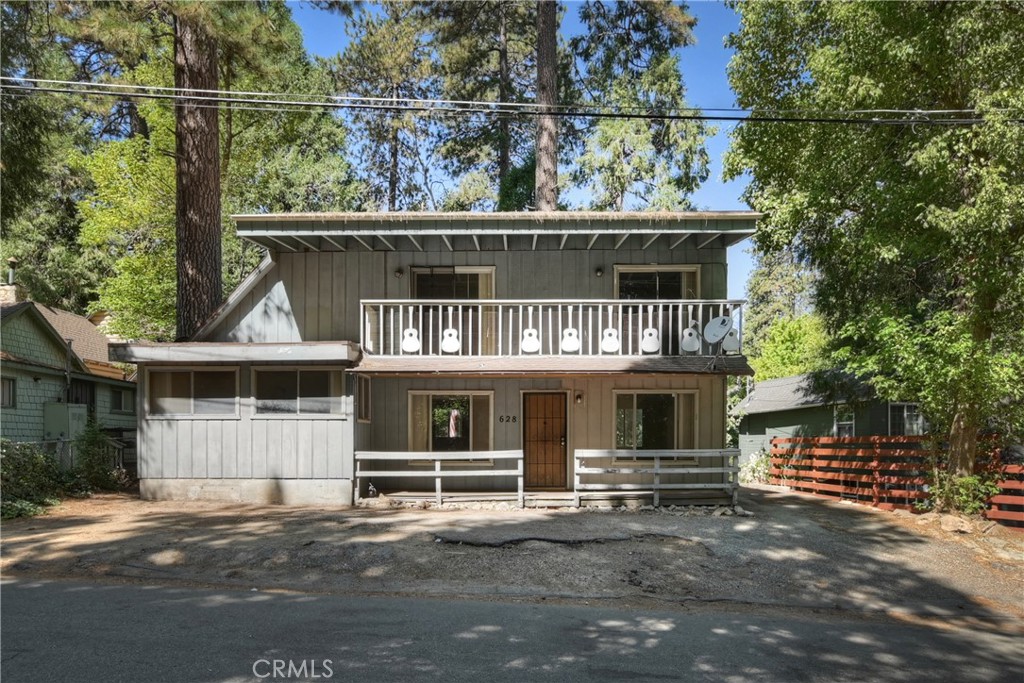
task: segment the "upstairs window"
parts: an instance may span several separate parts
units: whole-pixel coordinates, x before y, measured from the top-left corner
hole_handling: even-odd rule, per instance
[[[695,299],[699,298],[699,288],[698,283],[699,271],[696,266],[616,266],[617,294],[619,299],[632,300],[666,300]]]

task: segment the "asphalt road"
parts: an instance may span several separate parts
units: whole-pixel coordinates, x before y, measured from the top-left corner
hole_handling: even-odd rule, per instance
[[[256,681],[758,681],[893,681],[1022,682],[1021,638],[982,624],[969,630],[917,625],[890,619],[850,619],[849,615],[778,610],[742,611],[729,608],[669,611],[610,609],[592,605],[532,602],[332,596],[18,579],[6,581],[0,589],[1,673],[4,683],[67,681],[229,683]]]

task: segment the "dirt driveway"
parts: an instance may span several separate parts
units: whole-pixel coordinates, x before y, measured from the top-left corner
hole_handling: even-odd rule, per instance
[[[1024,533],[978,526],[969,534],[946,532],[932,520],[871,510],[764,487],[744,489],[739,503],[753,516],[663,511],[333,509],[143,501],[123,495],[68,502],[41,518],[4,522],[0,568],[5,576],[87,579],[346,594],[440,595],[532,600],[561,600],[696,609],[839,611],[862,618],[893,618],[1016,630],[1024,620]]]

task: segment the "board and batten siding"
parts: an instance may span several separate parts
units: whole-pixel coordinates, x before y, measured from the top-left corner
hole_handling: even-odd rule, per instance
[[[726,250],[722,248],[668,248],[663,239],[646,249],[620,249],[513,251],[379,251],[276,253],[276,262],[221,323],[214,328],[203,341],[240,342],[358,341],[360,337],[361,317],[360,299],[411,299],[411,267],[472,266],[494,266],[495,299],[616,299],[614,265],[700,265],[700,298],[723,299],[727,296]],[[393,275],[401,268],[404,278]],[[603,277],[596,277],[598,267],[603,271]]]
[[[221,418],[163,417],[149,415],[139,422],[138,465],[140,479],[210,479],[299,480],[352,479],[353,401],[351,396],[342,396],[342,413],[328,417],[255,416],[251,390],[251,366],[242,364],[239,368],[239,415]],[[140,395],[145,396],[147,372],[141,371],[139,388]]]
[[[409,393],[416,391],[456,394],[460,392],[493,392],[492,441],[494,450],[516,450],[522,448],[522,394],[530,392],[557,392],[566,396],[568,426],[566,465],[570,488],[573,474],[573,450],[578,449],[611,449],[615,447],[614,416],[616,391],[697,392],[697,448],[708,449],[725,448],[726,378],[713,375],[695,375],[663,377],[622,375],[613,377],[519,378],[392,378],[376,377],[371,380],[372,422],[357,424],[356,451],[409,451]],[[445,478],[445,490],[515,490],[515,478]],[[388,479],[388,488],[416,490],[434,485],[432,480]],[[406,463],[374,463],[374,469],[404,469]],[[694,475],[686,481],[706,483],[718,482],[709,475]],[[622,475],[613,480],[622,483],[640,482],[640,476]],[[499,422],[500,415],[517,416],[517,422]],[[583,394],[583,404],[575,404],[575,396]],[[721,462],[705,462],[709,466],[721,466]]]

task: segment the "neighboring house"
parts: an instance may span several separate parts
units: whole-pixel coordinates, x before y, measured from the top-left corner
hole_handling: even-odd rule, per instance
[[[508,466],[499,457],[521,450],[526,490],[573,491],[579,454],[621,469],[609,477],[611,492],[644,489],[632,468],[650,467],[656,455],[664,465],[692,468],[674,480],[691,489],[675,493],[711,498],[729,494],[732,476],[723,469],[736,454],[725,450],[727,376],[752,374],[740,348],[741,301],[727,301],[726,248],[753,234],[757,214],[748,212],[615,213],[300,214],[236,216],[239,237],[268,249],[268,256],[188,343],[112,344],[110,358],[140,364],[139,472],[143,497],[152,498],[198,497],[314,503],[352,503],[357,461],[380,456],[378,468],[415,474],[468,467],[502,473]],[[501,475],[444,482],[447,488],[515,493],[518,477]],[[374,487],[383,491],[435,489],[431,477],[373,476]],[[433,462],[434,454],[448,454],[459,462]],[[712,344],[702,336],[713,319]]]
[[[134,432],[136,425],[135,382],[129,380],[123,370],[109,361],[106,338],[84,317],[29,301],[15,302],[8,296],[9,303],[0,306],[0,383],[2,387],[2,403],[0,407],[0,435],[6,439],[35,442],[74,439],[81,431],[90,416],[111,433]],[[3,285],[4,289],[13,291],[14,285]]]
[[[739,428],[739,444],[743,461],[762,449],[768,450],[772,437],[821,436],[919,435],[924,433],[925,423],[916,403],[888,403],[875,399],[862,400],[849,403],[824,398],[811,390],[807,375],[799,375],[759,382],[734,410],[742,417]]]

